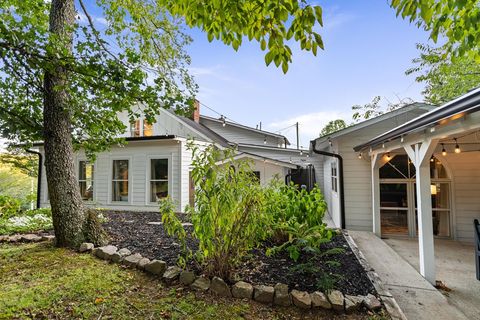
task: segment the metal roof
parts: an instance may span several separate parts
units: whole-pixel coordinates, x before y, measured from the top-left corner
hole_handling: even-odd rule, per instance
[[[480,111],[480,87],[467,93],[432,110],[397,127],[378,136],[363,144],[353,147],[356,152],[363,150],[369,147],[373,147],[396,139],[413,132],[417,132],[429,127],[444,123],[445,121],[454,120],[460,117],[473,112]]]

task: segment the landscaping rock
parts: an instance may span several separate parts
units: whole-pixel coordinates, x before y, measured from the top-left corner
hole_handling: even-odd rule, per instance
[[[35,234],[26,234],[21,236],[20,240],[26,242],[37,242],[41,241],[42,237]]]
[[[292,304],[292,300],[291,296],[288,291],[288,285],[280,283],[277,283],[274,288],[274,303],[275,305],[284,306],[289,306]]]
[[[12,235],[14,236],[10,236],[8,240],[11,243],[15,243],[21,240],[21,235]]]
[[[145,270],[150,273],[157,275],[163,275],[167,267],[166,262],[159,260],[152,260],[151,262],[145,265]]]
[[[310,295],[307,293],[309,292],[294,290],[292,290],[291,295],[293,304],[298,307],[303,309],[307,309],[311,308],[311,300]]]
[[[143,257],[138,253],[135,254],[127,256],[122,260],[122,264],[129,267],[136,267],[138,263]]]
[[[343,293],[337,290],[332,290],[328,295],[328,300],[329,300],[331,304],[333,309],[336,311],[343,311],[344,309],[344,298]]]
[[[55,236],[53,235],[43,235],[42,237],[42,241],[53,241],[55,238]]]
[[[382,308],[382,305],[380,301],[374,295],[369,293],[367,296],[363,297],[363,303],[365,307],[372,311],[374,311],[378,310]]]
[[[112,245],[106,245],[108,246],[99,247],[94,249],[93,252],[96,257],[106,260],[110,260],[111,256],[116,252],[117,252],[117,247]]]
[[[325,294],[321,292],[317,291],[311,293],[310,296],[312,303],[312,307],[319,307],[325,309],[331,309],[332,307],[331,303],[328,300]]]
[[[79,252],[81,253],[85,252],[89,252],[93,250],[94,248],[94,244],[92,243],[82,243],[79,248]]]
[[[229,287],[224,281],[224,280],[218,277],[214,277],[211,282],[210,289],[212,292],[219,296],[226,297],[231,297],[232,295]]]
[[[0,242],[5,242],[9,241],[9,236],[4,236],[0,235]]]
[[[348,314],[352,313],[360,308],[361,305],[363,300],[363,297],[353,296],[349,295],[345,295],[345,312]]]
[[[243,298],[252,299],[253,293],[254,290],[252,285],[243,281],[239,281],[232,286],[232,293],[233,297],[238,298]]]
[[[141,270],[144,270],[146,265],[149,263],[150,263],[150,259],[146,258],[141,258],[137,263],[136,267]]]
[[[210,279],[206,278],[208,277],[201,276],[195,280],[191,285],[191,288],[198,291],[207,291],[210,287]]]
[[[193,271],[182,271],[180,274],[179,281],[181,284],[187,286],[191,284],[195,281],[196,277]]]
[[[131,255],[131,251],[130,250],[126,248],[123,248],[121,249],[112,255],[110,260],[116,263],[120,263],[126,256],[130,256]]]
[[[175,266],[171,266],[167,268],[162,277],[163,279],[166,283],[168,285],[172,284],[179,276],[182,270],[179,267]]]
[[[130,255],[132,254],[130,250],[126,248],[123,248],[118,251],[118,252],[121,257],[125,257]]]
[[[271,303],[273,302],[274,294],[274,287],[270,286],[263,285],[259,285],[254,287],[254,300],[263,303]]]

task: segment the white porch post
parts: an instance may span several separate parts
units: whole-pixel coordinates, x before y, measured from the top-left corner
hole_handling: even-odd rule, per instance
[[[379,173],[380,163],[382,158],[377,152],[371,156],[372,185],[372,202],[373,224],[373,231],[379,238],[381,235],[381,231],[380,208],[380,190]]]
[[[416,189],[417,199],[418,221],[418,231],[420,272],[423,277],[428,280],[431,284],[435,285],[435,267],[434,244],[431,197],[430,159],[433,152],[438,143],[438,140],[426,140],[421,145],[416,143],[413,149],[410,145],[404,147],[409,157],[415,166],[416,170]]]

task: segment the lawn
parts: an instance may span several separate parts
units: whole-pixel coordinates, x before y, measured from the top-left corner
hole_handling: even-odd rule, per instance
[[[320,310],[303,312],[294,308],[276,308],[255,303],[232,299],[224,300],[208,295],[200,295],[178,287],[165,288],[160,281],[141,272],[127,269],[115,264],[111,264],[94,258],[88,254],[79,254],[69,250],[55,248],[48,243],[18,245],[6,244],[0,246],[0,319],[126,319],[261,319],[369,319],[368,315],[357,314],[351,315],[336,315]]]

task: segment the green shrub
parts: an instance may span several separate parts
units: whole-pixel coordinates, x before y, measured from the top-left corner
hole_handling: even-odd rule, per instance
[[[271,238],[276,245],[266,252],[270,255],[281,250],[286,250],[289,254],[290,258],[297,261],[302,251],[309,251],[311,252],[318,251],[320,244],[330,241],[333,234],[332,230],[328,229],[323,220],[327,207],[322,194],[319,188],[315,187],[309,192],[303,189],[298,189],[293,183],[289,185],[285,185],[277,180],[272,182],[265,190],[266,200],[266,210],[271,215],[273,220],[271,226]]]
[[[18,199],[5,195],[0,195],[0,219],[5,220],[11,217],[15,216],[20,212],[21,208],[21,201]]]
[[[192,177],[195,187],[195,206],[188,209],[194,229],[193,236],[198,239],[199,249],[194,255],[196,260],[203,265],[207,274],[219,276],[225,279],[229,279],[232,272],[245,255],[261,241],[267,237],[267,228],[269,216],[264,209],[264,195],[255,175],[251,175],[252,169],[250,163],[245,161],[234,161],[232,157],[235,151],[231,150],[220,151],[213,146],[207,147],[203,152],[191,143],[189,147],[193,154],[192,168]],[[170,215],[167,220],[166,227],[173,235],[182,236],[175,218]]]

